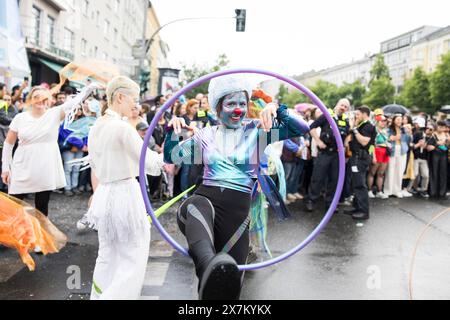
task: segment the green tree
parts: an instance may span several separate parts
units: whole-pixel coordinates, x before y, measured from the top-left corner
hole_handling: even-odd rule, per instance
[[[395,88],[392,84],[391,81],[388,68],[384,62],[384,58],[381,54],[377,55],[373,66],[370,72],[371,76],[371,79],[369,83],[369,91],[363,96],[362,103],[367,105],[372,108],[378,108],[394,102]]]
[[[330,108],[334,108],[339,99],[341,98],[339,92],[338,88],[336,85],[326,81],[322,80],[318,80],[314,87],[313,86],[312,90],[321,100],[325,105],[326,107]]]
[[[441,57],[442,61],[437,67],[436,71],[431,75],[430,87],[431,99],[434,110],[439,110],[440,107],[450,104],[450,52],[449,52]]]
[[[341,98],[345,98],[349,99],[352,105],[356,107],[358,107],[362,105],[362,101],[364,96],[366,92],[366,87],[362,84],[360,80],[358,80],[353,83],[350,84],[346,83],[338,89],[339,97]]]
[[[378,54],[375,59],[375,61],[370,72],[371,78],[369,84],[375,80],[377,80],[383,78],[390,78],[389,70],[387,66],[384,61],[384,58],[382,54]]]
[[[282,84],[280,87],[279,92],[276,98],[279,102],[285,104],[289,107],[292,108],[296,105],[300,103],[310,103],[310,100],[301,92],[297,90],[293,90],[289,92],[286,86]]]
[[[371,81],[373,82],[369,86],[369,90],[363,98],[362,102],[367,105],[373,109],[381,107],[394,102],[395,87],[392,84],[389,78],[383,77],[382,78]]]
[[[281,84],[279,88],[279,91],[276,97],[276,99],[282,103],[285,103],[285,101],[287,97],[289,94],[287,87],[285,85]]]
[[[400,95],[398,102],[406,106],[411,107],[417,107],[421,111],[429,113],[434,113],[431,103],[429,76],[425,73],[423,69],[419,67],[415,70],[412,78],[405,81],[404,88]]]
[[[203,76],[204,76],[213,72],[216,72],[221,70],[228,66],[229,62],[228,58],[225,54],[221,54],[216,61],[213,67],[204,66],[200,66],[196,64],[190,66],[184,65],[182,67],[182,73],[184,77],[184,81],[180,82],[180,86],[183,87],[187,84],[192,82]],[[208,92],[209,81],[201,85],[187,93],[186,96],[188,99],[195,98],[197,94],[202,93],[204,94]]]

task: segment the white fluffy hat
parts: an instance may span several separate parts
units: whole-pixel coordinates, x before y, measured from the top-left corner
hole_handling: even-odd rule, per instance
[[[219,101],[223,97],[232,93],[241,92],[247,92],[250,100],[252,93],[253,87],[250,82],[247,76],[240,74],[231,74],[212,79],[209,86],[208,92],[208,97],[211,109],[216,113],[216,108]]]

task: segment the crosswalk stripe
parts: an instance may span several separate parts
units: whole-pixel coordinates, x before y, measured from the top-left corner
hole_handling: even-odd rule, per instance
[[[145,274],[144,285],[147,286],[161,286],[164,284],[169,267],[169,263],[161,262],[149,262],[147,266],[146,275]]]

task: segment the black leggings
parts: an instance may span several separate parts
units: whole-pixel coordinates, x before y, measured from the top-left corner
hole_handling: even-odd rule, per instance
[[[51,191],[42,191],[44,192],[39,192],[35,194],[35,208],[41,212],[46,216],[48,216],[48,206],[50,198]],[[21,200],[24,200],[27,194],[21,194],[17,195],[12,195],[12,196]]]
[[[208,261],[217,253],[221,252],[224,247],[248,217],[251,203],[251,195],[246,193],[224,188],[207,186],[201,185],[195,193],[181,204],[178,213],[178,222],[180,229],[187,239],[190,253],[194,261],[199,276]],[[243,234],[228,253],[239,264],[245,264],[248,255],[249,245],[249,233],[248,226]]]

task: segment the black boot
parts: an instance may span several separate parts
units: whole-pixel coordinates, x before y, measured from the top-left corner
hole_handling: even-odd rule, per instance
[[[369,213],[359,212],[357,212],[352,214],[352,218],[355,220],[368,220],[369,218]]]
[[[199,300],[238,300],[240,295],[241,285],[241,275],[236,262],[229,254],[219,253],[208,264],[201,278],[199,278]]]

